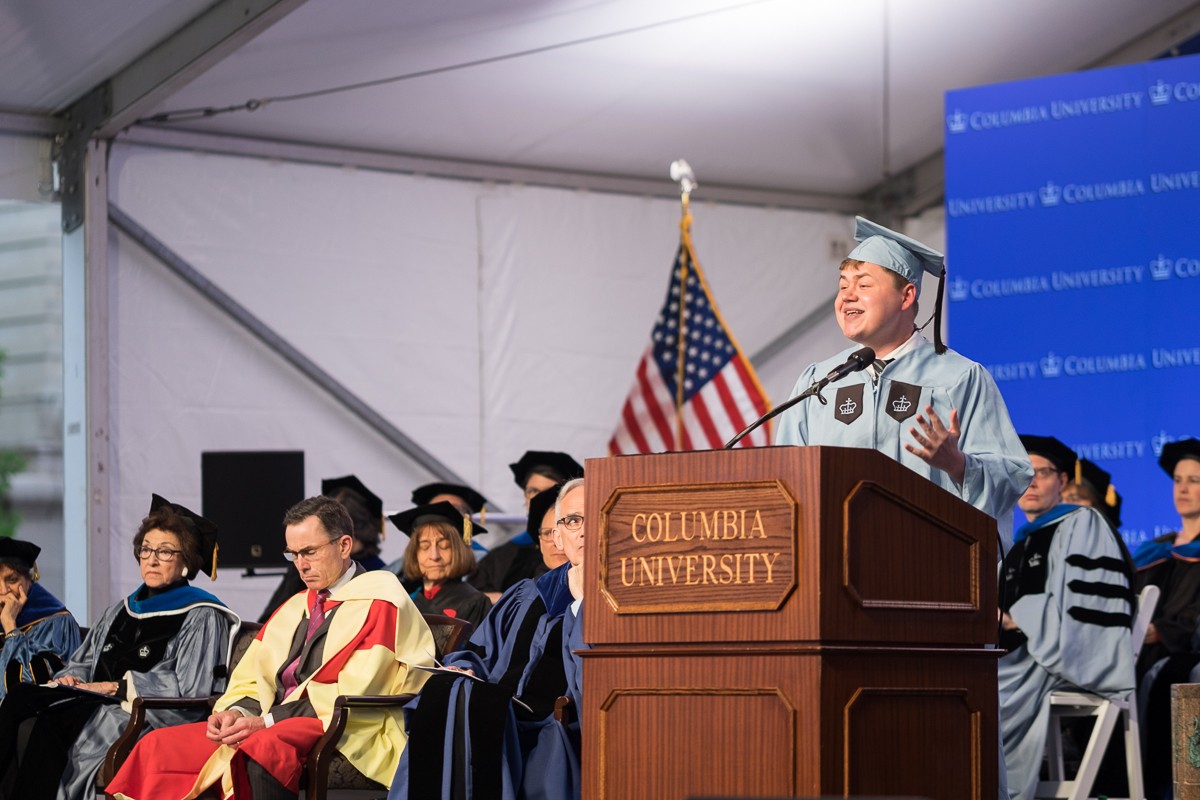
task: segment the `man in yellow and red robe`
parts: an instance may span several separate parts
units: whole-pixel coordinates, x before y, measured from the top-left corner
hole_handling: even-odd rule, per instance
[[[327,497],[314,497],[297,504],[285,514],[286,558],[293,561],[308,589],[290,598],[265,624],[231,675],[229,686],[207,721],[154,731],[141,740],[107,789],[112,796],[129,800],[192,799],[212,787],[221,797],[263,800],[295,796],[307,755],[327,727],[337,695],[415,694],[427,675],[413,666],[432,666],[435,648],[430,630],[394,575],[385,571],[365,571],[351,559],[353,524],[343,506]],[[337,749],[364,775],[387,786],[391,781],[407,740],[401,711],[397,708],[352,716]]]

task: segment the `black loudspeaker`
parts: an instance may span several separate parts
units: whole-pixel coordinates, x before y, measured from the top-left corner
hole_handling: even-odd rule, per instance
[[[201,453],[202,485],[202,515],[219,526],[219,567],[284,568],[288,565],[281,555],[285,547],[283,517],[289,508],[304,498],[304,451],[252,451],[248,452],[205,452]]]

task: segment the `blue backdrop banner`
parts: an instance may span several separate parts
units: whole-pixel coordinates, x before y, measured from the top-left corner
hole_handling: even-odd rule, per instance
[[[1121,531],[1130,545],[1179,527],[1172,500],[1172,480],[1156,465],[1163,443],[1200,434],[1195,396],[1200,385],[1200,148],[1200,55],[948,92],[945,99],[949,342],[955,349],[984,364],[999,384],[1019,433],[1055,436],[1112,474],[1114,486],[1124,499]]]

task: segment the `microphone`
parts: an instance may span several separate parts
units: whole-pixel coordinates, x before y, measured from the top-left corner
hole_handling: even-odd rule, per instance
[[[853,372],[861,371],[875,361],[875,351],[870,347],[864,347],[851,353],[844,362],[833,369],[823,378],[815,382],[807,389],[764,415],[740,432],[725,444],[723,449],[731,449],[743,438],[766,422],[808,397],[816,395],[823,405],[828,403],[820,393],[822,389],[830,383],[838,381]]]
[[[849,355],[846,361],[832,370],[822,379],[818,383],[820,388],[839,380],[853,372],[860,371],[874,362],[875,358],[875,351],[870,347],[863,347]]]

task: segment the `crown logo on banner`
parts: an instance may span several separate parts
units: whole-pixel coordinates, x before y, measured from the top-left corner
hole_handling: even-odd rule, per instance
[[[1061,188],[1051,180],[1039,190],[1041,202],[1043,206],[1048,207],[1054,206],[1059,203],[1061,196]]]
[[[1171,270],[1171,261],[1160,253],[1158,258],[1150,261],[1149,266],[1153,280],[1164,280],[1169,279]]]
[[[898,413],[903,413],[907,411],[911,408],[912,403],[907,399],[906,395],[902,395],[894,401],[892,405],[892,410]]]
[[[1158,106],[1167,104],[1170,99],[1170,86],[1160,78],[1155,84],[1149,87],[1150,98],[1153,105]]]
[[[1158,434],[1151,438],[1151,442],[1152,448],[1156,457],[1160,457],[1164,446],[1168,443],[1174,441],[1174,437],[1167,434],[1163,429]]]
[[[967,128],[968,117],[960,109],[956,109],[954,113],[946,117],[947,126],[951,133],[956,134],[964,132]]]
[[[1040,364],[1043,377],[1050,378],[1058,377],[1061,373],[1062,367],[1062,358],[1057,356],[1052,350],[1045,358],[1041,359]]]
[[[856,402],[852,398],[847,398],[843,404],[837,408],[839,415],[846,416],[853,414],[857,406]]]
[[[959,275],[949,282],[949,292],[951,300],[957,302],[966,300],[969,296],[969,291],[970,283]]]

